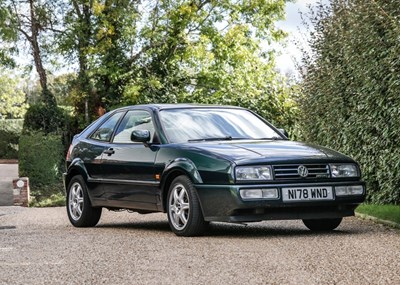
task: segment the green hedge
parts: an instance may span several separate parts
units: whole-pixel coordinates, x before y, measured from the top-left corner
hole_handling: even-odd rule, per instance
[[[49,104],[39,103],[40,104],[31,105],[25,114],[23,130],[19,143],[19,162],[20,176],[26,176],[30,178],[31,194],[34,198],[32,205],[46,204],[55,197],[63,192],[62,175],[65,169],[65,155],[72,137],[72,124],[73,120],[70,113],[66,110],[53,104]]]
[[[304,140],[314,142],[336,149],[353,157],[360,163],[364,178],[367,183],[368,198],[372,203],[400,204],[400,69],[400,28],[396,20],[400,12],[400,6],[397,0],[378,0],[374,1],[356,0],[345,1],[333,0],[330,6],[322,6],[310,16],[315,29],[311,36],[310,45],[313,56],[304,58],[302,94],[299,98],[299,108],[301,112],[300,127]]]
[[[64,170],[64,148],[61,135],[49,134],[45,134],[40,132],[21,135],[19,143],[19,171],[20,176],[25,176],[29,177],[33,196],[50,196],[51,194],[63,191],[62,184],[62,174]]]
[[[6,119],[4,120],[0,120],[0,159],[18,159],[18,142],[22,131],[23,121],[22,119]]]

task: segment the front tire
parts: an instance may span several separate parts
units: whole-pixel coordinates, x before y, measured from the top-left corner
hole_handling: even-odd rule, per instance
[[[98,222],[101,216],[102,208],[96,208],[92,207],[88,194],[87,187],[85,182],[82,176],[78,175],[73,177],[69,183],[67,193],[67,211],[69,219],[72,225],[76,227],[91,227],[95,226]]]
[[[303,220],[303,222],[307,228],[313,231],[331,231],[337,228],[340,224],[342,220],[342,218],[336,218],[334,219],[314,219],[306,220],[308,219]]]
[[[171,230],[178,236],[194,236],[201,235],[205,230],[208,224],[204,219],[196,191],[192,182],[187,176],[182,175],[174,179],[170,186],[167,199],[168,207],[167,206],[168,219]]]

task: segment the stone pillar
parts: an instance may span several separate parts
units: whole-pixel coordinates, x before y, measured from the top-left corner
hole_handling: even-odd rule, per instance
[[[28,177],[22,177],[13,180],[13,195],[14,199],[13,200],[14,206],[19,206],[28,207],[29,205],[30,196],[29,179]]]

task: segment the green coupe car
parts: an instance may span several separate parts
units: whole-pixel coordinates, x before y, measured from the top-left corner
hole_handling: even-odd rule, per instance
[[[324,147],[288,140],[284,131],[276,128],[259,116],[248,110],[237,107],[178,104],[172,105],[159,105],[154,104],[124,107],[105,114],[79,134],[74,137],[66,158],[67,170],[64,176],[67,198],[67,211],[70,222],[77,227],[95,226],[99,221],[103,207],[112,210],[129,210],[141,213],[166,212],[171,230],[179,236],[192,236],[204,233],[209,223],[213,221],[243,223],[282,219],[301,219],[309,229],[317,231],[333,230],[341,223],[342,217],[354,215],[354,209],[365,199],[366,191],[358,164],[349,157]]]

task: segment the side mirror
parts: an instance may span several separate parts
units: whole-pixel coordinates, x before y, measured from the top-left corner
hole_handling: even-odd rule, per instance
[[[135,142],[139,142],[146,143],[150,141],[150,131],[146,130],[133,130],[131,134],[131,141]]]
[[[289,136],[286,130],[281,128],[279,128],[278,131],[286,137],[288,138]]]

